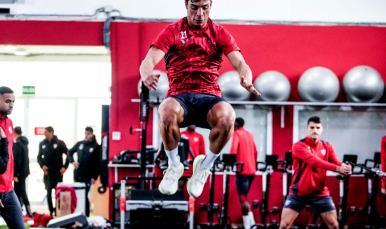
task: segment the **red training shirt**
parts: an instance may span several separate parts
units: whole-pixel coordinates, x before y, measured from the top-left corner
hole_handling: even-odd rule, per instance
[[[189,140],[189,146],[194,156],[195,157],[196,157],[201,154],[204,155],[205,155],[205,141],[203,136],[194,131],[192,132],[190,132],[187,130],[183,132],[182,131],[181,136],[187,137]],[[190,154],[188,156],[188,160],[192,161],[193,160]]]
[[[0,116],[0,126],[4,131],[9,143],[8,148],[9,158],[7,166],[5,173],[0,175],[0,193],[7,192],[13,190],[12,182],[13,182],[14,165],[14,161],[13,152],[12,150],[14,141],[13,130],[13,124],[11,119],[10,119],[6,116]]]
[[[230,151],[231,154],[237,154],[237,161],[239,162],[243,162],[243,171],[239,174],[246,175],[254,175],[256,172],[257,151],[256,147],[252,133],[246,130],[242,127],[234,131],[231,148]]]
[[[209,18],[205,27],[200,30],[196,30],[189,27],[186,16],[185,17],[167,26],[158,36],[151,46],[155,46],[165,52],[165,58],[167,73],[169,80],[169,89],[166,95],[175,95],[184,92],[188,92],[209,94],[221,96],[221,90],[217,83],[219,75],[218,71],[221,66],[223,54],[227,55],[233,51],[240,51],[234,39],[228,31],[220,25],[214,22]]]
[[[293,164],[294,172],[290,189],[290,195],[294,195],[312,197],[329,196],[329,191],[325,184],[327,170],[335,171],[336,167],[342,164],[337,156],[334,148],[331,143],[320,140],[315,144],[308,136],[293,145],[292,150]]]
[[[381,168],[382,172],[386,172],[386,137],[385,135],[382,139],[381,144]],[[385,180],[383,179],[381,179],[382,187],[384,190],[386,187]]]

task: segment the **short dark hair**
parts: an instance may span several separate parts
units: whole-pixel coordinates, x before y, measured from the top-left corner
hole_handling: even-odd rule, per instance
[[[22,131],[20,126],[16,126],[14,129],[14,132],[19,135],[22,135]]]
[[[235,119],[235,122],[241,127],[243,127],[245,122],[243,118],[239,117]]]
[[[86,127],[85,130],[86,131],[93,133],[93,128],[89,127]]]
[[[1,86],[0,89],[0,95],[5,95],[3,94],[8,93],[13,94],[14,93],[13,90],[8,87],[4,86]]]
[[[307,125],[311,122],[317,123],[317,124],[321,123],[321,120],[319,116],[313,116],[309,118],[307,124]]]
[[[54,128],[51,126],[47,126],[49,127],[45,127],[45,131],[46,130],[49,132],[54,132]]]

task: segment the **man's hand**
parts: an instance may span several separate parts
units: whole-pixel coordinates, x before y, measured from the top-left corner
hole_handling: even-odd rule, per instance
[[[43,171],[45,176],[49,175],[48,174],[48,167],[44,165],[43,164],[42,169]]]
[[[0,205],[3,209],[4,207],[4,206],[0,198]]]
[[[241,86],[242,86],[251,93],[256,95],[261,96],[261,95],[254,87],[252,83],[252,82],[247,81],[244,76],[241,76],[240,78],[240,82]]]
[[[79,162],[74,162],[72,163],[76,170],[77,169],[79,168]]]
[[[341,166],[337,166],[336,168],[336,172],[337,172],[343,175],[347,175],[351,173],[351,166],[343,163],[342,164]]]
[[[18,183],[18,179],[19,178],[15,177],[13,178],[14,182]]]
[[[4,131],[0,126],[0,140],[2,138],[6,138],[6,136]]]
[[[158,86],[158,82],[160,77],[160,74],[151,74],[149,75],[148,75],[144,81],[143,80],[145,86],[151,90],[156,90]]]
[[[381,191],[382,194],[386,195],[386,189],[382,188]]]
[[[63,166],[60,170],[61,176],[63,176],[63,175],[66,170],[65,166],[64,168]]]
[[[95,179],[93,178],[91,178],[90,183],[93,184],[95,183]]]

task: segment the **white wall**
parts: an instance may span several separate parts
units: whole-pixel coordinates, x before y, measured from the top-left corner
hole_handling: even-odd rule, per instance
[[[386,0],[213,0],[213,8],[211,14],[212,19],[224,19],[277,21],[302,22],[300,21],[317,22],[347,22],[386,23]],[[39,14],[92,15],[99,8],[108,5],[122,13],[122,16],[140,18],[177,19],[183,17],[186,13],[183,0],[83,0],[18,0],[18,3],[12,5],[0,4],[0,7],[10,6],[12,14]],[[61,20],[66,19],[79,19],[82,17],[53,17],[53,19]],[[99,14],[96,18],[101,20],[105,18],[105,14]]]

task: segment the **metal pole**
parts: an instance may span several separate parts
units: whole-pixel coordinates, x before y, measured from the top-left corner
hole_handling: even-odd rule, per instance
[[[122,179],[121,182],[121,188],[120,205],[120,227],[121,229],[125,229],[125,207],[126,201],[125,192],[126,180]]]

